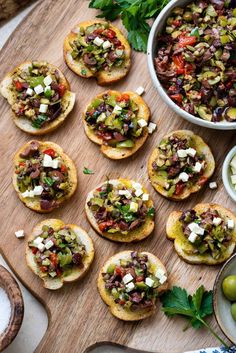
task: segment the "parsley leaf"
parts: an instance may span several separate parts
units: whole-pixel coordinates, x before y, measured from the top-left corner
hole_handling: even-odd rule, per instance
[[[87,175],[91,175],[95,173],[91,170],[85,167],[84,168],[83,173]]]
[[[160,12],[167,4],[169,0],[111,0],[90,0],[89,7],[97,9],[102,12],[96,17],[103,18],[108,20],[113,21],[120,15],[124,25],[128,32],[128,39],[131,45],[135,50],[140,51],[146,52],[147,48],[148,35],[150,31],[150,27],[147,21],[148,19],[155,18]]]
[[[148,209],[148,211],[147,215],[151,217],[154,217],[155,213],[155,209],[156,208],[152,207]]]
[[[204,286],[200,286],[192,296],[188,294],[186,290],[182,288],[178,287],[174,287],[170,290],[163,294],[161,298],[162,305],[162,309],[167,316],[171,316],[180,315],[185,317],[195,329],[205,326],[225,347],[229,348],[228,346],[215,332],[204,319],[206,317],[213,313],[213,295],[212,291],[205,291]]]

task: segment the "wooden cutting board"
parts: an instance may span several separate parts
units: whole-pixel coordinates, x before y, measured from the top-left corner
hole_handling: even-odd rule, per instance
[[[96,288],[96,281],[99,270],[105,260],[116,252],[129,249],[150,251],[157,255],[165,264],[169,273],[171,285],[185,286],[190,292],[195,290],[200,284],[204,284],[207,289],[211,289],[219,267],[193,266],[181,261],[174,251],[172,242],[165,238],[165,225],[169,212],[178,209],[183,210],[192,207],[199,202],[217,202],[233,211],[236,207],[226,194],[221,179],[222,164],[227,151],[235,144],[236,134],[232,132],[224,132],[209,130],[187,123],[170,110],[155,91],[148,73],[146,54],[132,52],[132,68],[126,79],[112,87],[119,90],[134,90],[141,85],[145,87],[146,92],[144,96],[152,112],[152,120],[158,124],[158,131],[150,136],[144,147],[134,156],[127,160],[115,162],[107,159],[99,152],[99,148],[87,139],[83,130],[81,115],[83,109],[93,96],[104,90],[96,84],[96,80],[86,80],[78,77],[68,69],[63,60],[62,47],[64,37],[76,23],[95,17],[96,12],[88,8],[88,1],[68,0],[43,0],[18,27],[0,53],[0,72],[1,78],[15,66],[28,59],[44,59],[60,67],[65,73],[77,96],[75,108],[68,120],[56,131],[43,138],[60,144],[75,162],[78,172],[78,188],[72,199],[62,208],[55,211],[48,216],[38,214],[26,208],[19,200],[12,186],[11,178],[13,170],[12,161],[13,155],[17,149],[32,138],[18,129],[12,121],[10,108],[4,99],[0,97],[1,159],[1,232],[0,248],[5,258],[13,270],[25,285],[46,307],[49,317],[49,326],[46,334],[38,347],[37,352],[52,353],[82,353],[90,347],[104,342],[108,342],[146,351],[164,353],[175,353],[219,344],[204,328],[196,332],[191,328],[183,332],[186,322],[181,319],[169,319],[158,309],[156,315],[141,322],[125,323],[113,317],[101,299]],[[23,228],[28,235],[36,223],[49,217],[60,218],[66,222],[79,224],[88,231],[94,242],[96,253],[92,269],[81,282],[68,285],[54,293],[43,288],[41,280],[27,268],[24,256],[26,240],[17,240],[13,232]],[[212,148],[216,161],[217,168],[213,179],[220,185],[215,192],[207,188],[182,203],[169,202],[157,194],[148,181],[147,162],[150,153],[162,136],[168,132],[183,128],[192,130],[204,138]],[[100,238],[91,228],[85,217],[84,206],[87,193],[107,177],[127,177],[145,183],[154,200],[157,212],[155,232],[145,241],[131,245],[121,245]],[[84,165],[96,173],[90,176],[82,174]],[[219,333],[215,320],[212,317],[212,324]]]

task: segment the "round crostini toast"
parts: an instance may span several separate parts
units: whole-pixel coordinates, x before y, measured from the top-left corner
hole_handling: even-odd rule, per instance
[[[13,120],[17,127],[30,134],[37,135],[42,135],[50,132],[60,126],[72,110],[75,102],[75,93],[71,92],[69,83],[60,69],[44,61],[30,61],[22,63],[18,66],[4,78],[0,85],[0,92],[7,100],[11,107],[13,115]]]
[[[100,185],[89,193],[86,200],[85,209],[88,220],[96,232],[103,237],[113,241],[128,243],[131,242],[136,242],[144,239],[152,233],[154,228],[154,215],[155,211],[153,202],[150,198],[148,191],[139,183],[126,179],[121,178],[114,180],[108,180]]]
[[[147,126],[150,118],[150,111],[145,101],[137,93],[131,92],[126,92],[122,93],[118,91],[110,90],[99,94],[88,104],[83,114],[83,121],[86,134],[91,141],[101,146],[101,152],[107,157],[114,160],[123,159],[131,156],[141,148],[147,139],[148,135],[148,130]]]
[[[193,209],[184,212],[178,211],[173,211],[170,215],[167,221],[166,228],[167,238],[174,241],[174,246],[177,253],[183,260],[191,264],[196,264],[217,265],[227,260],[234,252],[236,244],[236,216],[230,211],[222,206],[215,204],[201,203],[196,205]]]
[[[131,49],[127,40],[120,30],[116,27],[107,22],[99,20],[91,20],[80,23],[74,27],[64,40],[64,58],[68,66],[73,72],[82,77],[85,78],[95,77],[99,85],[106,85],[114,83],[126,76],[130,68],[131,62]]]
[[[156,310],[156,305],[157,296],[168,289],[167,272],[165,267],[159,259],[154,255],[148,252],[137,253],[129,250],[120,252],[108,259],[100,271],[97,284],[98,286],[98,290],[103,300],[108,306],[112,314],[119,319],[126,321],[134,321],[144,319],[154,314]]]
[[[77,175],[76,168],[72,160],[65,154],[60,146],[54,143],[46,141],[45,142],[33,140],[31,140],[21,147],[14,157],[14,164],[13,185],[20,199],[26,206],[35,211],[42,213],[47,213],[58,207],[73,195],[77,186]]]
[[[47,219],[37,224],[28,239],[26,250],[26,258],[27,264],[32,271],[43,280],[44,287],[51,290],[55,290],[61,288],[63,284],[76,281],[82,278],[88,270],[94,258],[94,248],[92,240],[82,228],[74,224],[65,224],[62,220],[56,219]]]
[[[193,193],[199,192],[214,172],[215,168],[215,162],[214,157],[208,145],[204,142],[202,138],[196,135],[192,131],[186,130],[179,130],[170,133],[165,136],[151,154],[148,163],[148,172],[151,183],[157,192],[170,200],[179,201],[186,199]]]

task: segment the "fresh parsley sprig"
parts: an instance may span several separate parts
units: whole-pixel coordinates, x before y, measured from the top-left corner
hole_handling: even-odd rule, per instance
[[[90,0],[89,7],[101,10],[101,13],[96,17],[103,18],[108,20],[113,21],[119,16],[121,17],[123,24],[128,32],[128,39],[131,45],[135,50],[140,51],[147,52],[147,45],[148,37],[150,30],[150,26],[148,20],[156,17],[160,12],[167,4],[170,0]]]
[[[93,171],[85,167],[84,166],[83,173],[84,174],[88,175],[92,175],[95,173]]]
[[[212,291],[205,291],[204,286],[200,286],[193,295],[189,295],[185,289],[178,287],[174,286],[173,288],[165,293],[161,297],[162,309],[167,316],[171,316],[180,315],[186,318],[192,326],[196,329],[204,326],[230,351],[229,347],[217,334],[206,321],[205,318],[213,314],[213,295]]]

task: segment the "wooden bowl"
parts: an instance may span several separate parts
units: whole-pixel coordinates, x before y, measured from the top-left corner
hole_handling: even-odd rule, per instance
[[[11,314],[8,326],[2,334],[0,334],[0,352],[4,350],[15,338],[21,326],[24,314],[24,304],[22,294],[18,284],[14,278],[11,274],[7,269],[0,265],[0,286],[5,290],[8,295],[11,305]]]
[[[232,343],[236,344],[236,321],[232,318],[230,310],[231,306],[231,302],[224,296],[222,289],[222,283],[225,277],[232,275],[236,275],[236,254],[234,254],[224,265],[219,272],[217,276],[214,284],[213,295],[213,303],[215,316],[218,323],[222,331],[225,335]]]

